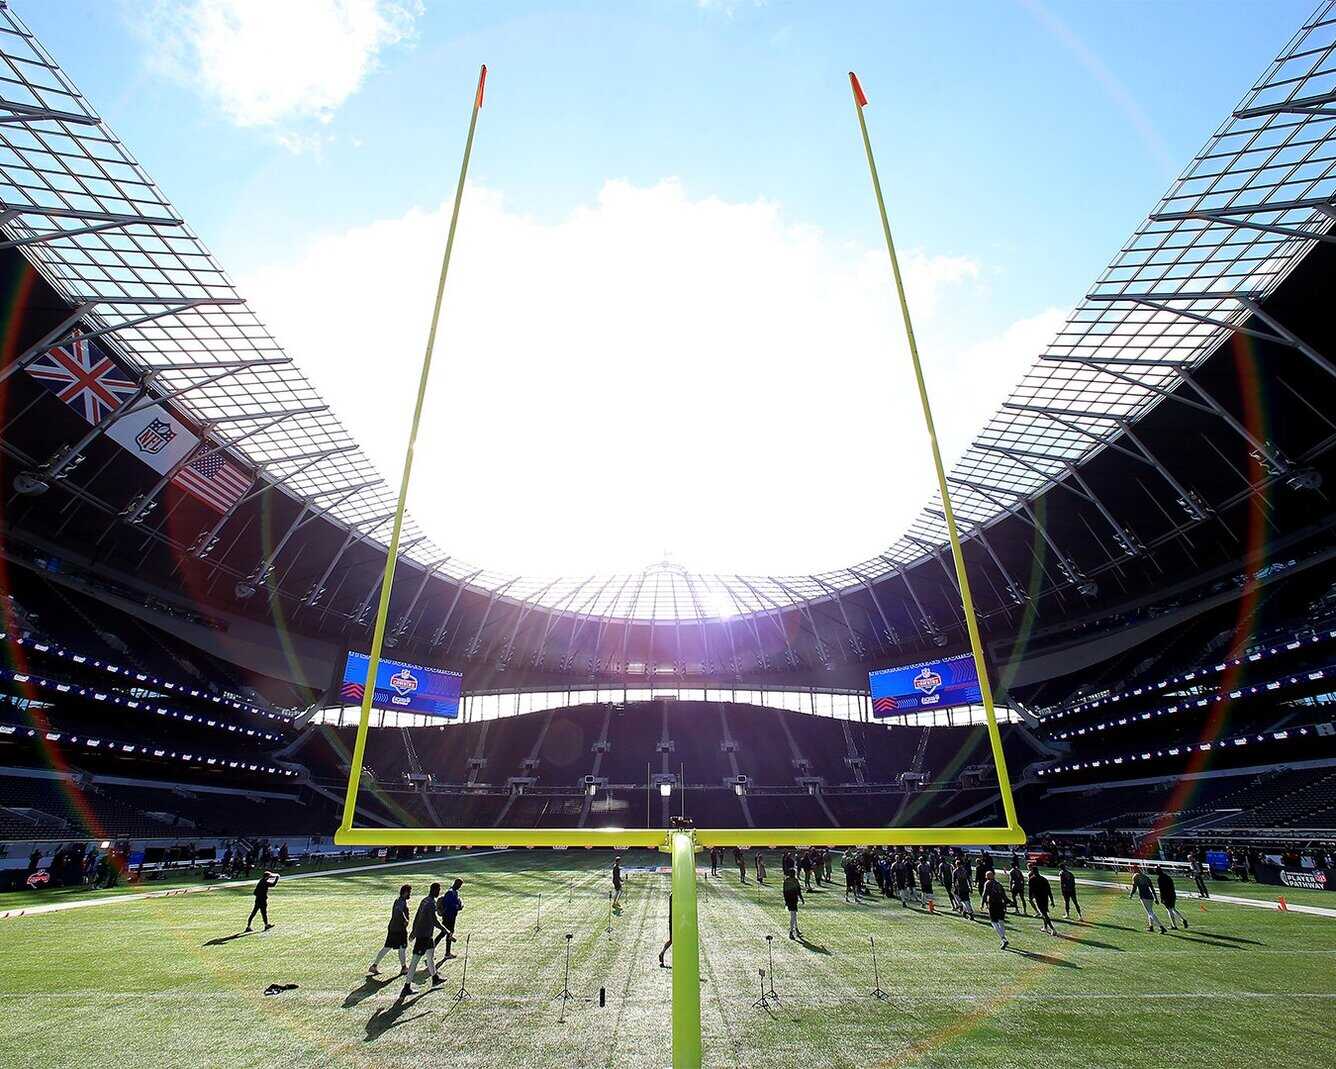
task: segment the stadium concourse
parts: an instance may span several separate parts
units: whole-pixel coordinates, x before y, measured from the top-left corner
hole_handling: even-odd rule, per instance
[[[1321,5],[1156,203],[948,473],[1016,810],[1029,842],[1014,851],[970,830],[1005,827],[1006,799],[991,747],[940,496],[873,558],[812,576],[703,575],[663,561],[634,573],[534,578],[463,563],[408,520],[389,603],[381,672],[366,674],[395,493],[144,169],[9,6],[0,4],[0,283],[5,293],[0,397],[0,1063],[57,1066],[88,1056],[208,1065],[664,1065],[673,959],[667,858],[617,841],[634,829],[734,829],[761,845],[697,855],[705,1065],[1124,1065],[1152,1058],[1205,1068],[1241,1051],[1320,1065],[1336,1037],[1336,511],[1336,328],[1330,294],[1336,270],[1336,11]],[[366,689],[373,707],[360,771],[357,828],[474,830],[481,838],[556,828],[608,831],[611,850],[336,846]],[[959,845],[849,849],[848,829],[948,828]],[[823,844],[794,850],[794,831],[812,831]]]

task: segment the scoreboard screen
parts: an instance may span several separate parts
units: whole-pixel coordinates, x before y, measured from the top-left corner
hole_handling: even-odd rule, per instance
[[[874,718],[893,717],[928,710],[945,709],[982,702],[980,683],[972,653],[967,653],[875,671],[868,674]]]
[[[379,663],[372,701],[373,708],[448,718],[458,718],[462,684],[461,673],[382,658]],[[339,694],[344,703],[360,705],[364,697],[369,664],[369,655],[349,651]]]

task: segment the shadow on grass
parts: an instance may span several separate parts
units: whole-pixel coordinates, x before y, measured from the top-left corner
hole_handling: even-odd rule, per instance
[[[1058,938],[1085,946],[1119,952],[1124,952],[1124,948],[1115,945],[1100,941],[1091,939],[1085,939],[1074,936],[1066,935],[1059,933]]]
[[[1053,956],[1025,950],[1012,946],[1007,948],[1006,953],[1010,953],[1049,965],[1074,969],[1082,968],[1075,963]]]
[[[352,1008],[374,995],[386,986],[400,981],[399,977],[380,979],[371,976],[367,976],[361,985],[348,993],[342,1005],[343,1008]]]
[[[224,945],[230,942],[256,933],[251,930],[243,930],[227,936],[215,938],[203,944],[203,946],[207,947]]]
[[[1239,943],[1256,946],[1266,946],[1267,944],[1261,941],[1242,937],[1213,932],[1204,931],[1198,928],[1198,934],[1213,940],[1221,940],[1233,943]]]
[[[1181,941],[1187,941],[1216,948],[1223,949],[1239,950],[1243,948],[1230,942],[1219,942],[1210,938],[1202,938],[1171,930],[1170,934],[1172,937]]]
[[[796,941],[806,949],[815,953],[828,955],[832,952],[824,945],[815,943],[811,941],[806,937],[800,935]]]
[[[397,999],[391,1006],[376,1010],[366,1024],[366,1033],[365,1042],[375,1042],[393,1028],[430,1015],[433,1011],[429,1010],[407,1017],[403,1016],[406,1011],[415,1006],[428,992],[424,991],[415,995]]]

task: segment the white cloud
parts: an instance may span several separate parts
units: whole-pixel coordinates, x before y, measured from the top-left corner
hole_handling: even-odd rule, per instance
[[[382,50],[409,37],[421,6],[414,0],[191,0],[185,4],[160,2],[151,6],[143,31],[154,36],[154,58],[169,74],[209,97],[239,126],[267,126],[291,120],[329,120],[335,110],[360,87]]]
[[[884,250],[841,245],[816,228],[792,224],[774,203],[693,199],[672,180],[647,188],[609,181],[595,200],[557,224],[542,223],[510,209],[494,190],[470,186],[465,200],[418,451],[410,507],[443,549],[480,565],[535,574],[635,569],[664,555],[696,570],[785,574],[847,564],[885,548],[926,500],[934,483]],[[323,237],[292,258],[243,277],[241,287],[384,471],[397,483],[449,212],[445,205]],[[935,339],[979,284],[976,260],[909,252],[904,267],[946,449],[961,449],[1056,325],[1055,312],[1019,322],[993,341],[949,353]]]

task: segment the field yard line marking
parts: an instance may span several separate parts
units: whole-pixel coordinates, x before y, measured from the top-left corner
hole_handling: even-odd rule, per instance
[[[1197,899],[1203,901],[1211,901],[1250,906],[1278,911],[1277,903],[1259,899],[1213,894],[1207,899]],[[1287,903],[1287,911],[1304,913],[1327,917],[1336,918],[1336,908],[1321,907]],[[1118,889],[1126,892],[1130,889],[1130,885],[1113,882],[1078,877],[1075,882],[1085,885]],[[1188,897],[1185,893],[1184,898]]]
[[[245,879],[228,881],[195,887],[183,887],[19,908],[0,912],[0,920],[16,919],[21,917],[111,904],[210,892],[222,889],[253,886],[255,881]],[[319,877],[350,874],[441,862],[446,855],[432,855],[427,857],[375,864],[292,874],[283,878],[284,882]],[[478,857],[501,852],[496,849],[454,855],[458,857]]]

